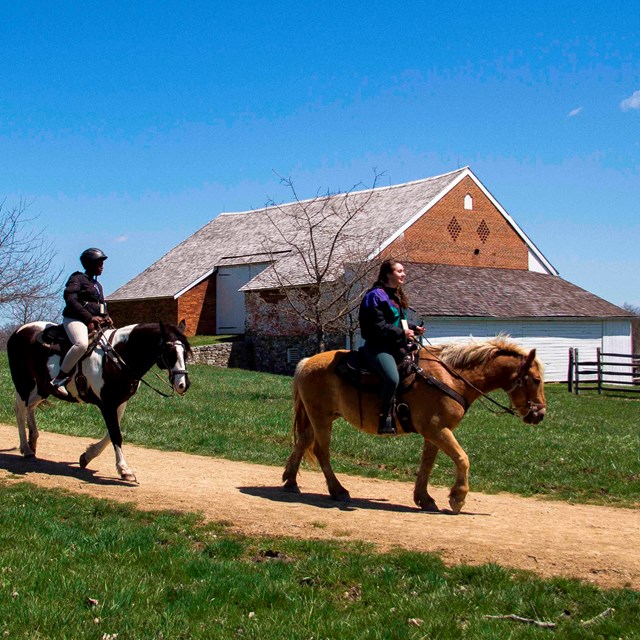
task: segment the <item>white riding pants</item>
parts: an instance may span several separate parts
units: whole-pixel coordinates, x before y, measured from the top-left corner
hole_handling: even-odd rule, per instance
[[[63,325],[72,345],[62,362],[60,367],[61,371],[68,374],[86,352],[88,347],[88,327],[84,322],[74,319],[63,317]]]

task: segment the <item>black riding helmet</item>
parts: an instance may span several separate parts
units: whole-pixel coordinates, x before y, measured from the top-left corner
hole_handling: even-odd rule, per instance
[[[92,265],[96,262],[106,260],[108,256],[101,250],[97,248],[89,248],[82,252],[80,257],[80,261],[83,267],[87,270],[91,269]]]

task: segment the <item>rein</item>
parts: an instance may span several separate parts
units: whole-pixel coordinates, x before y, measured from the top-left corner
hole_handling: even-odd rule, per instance
[[[141,382],[161,396],[167,398],[175,394],[172,384],[167,383],[164,379],[155,372],[152,372],[159,380],[172,388],[172,394],[167,394],[151,385],[142,377],[138,377],[131,368],[124,360],[111,344],[110,340],[105,337],[101,327],[99,330],[100,338],[104,338],[103,345],[106,355],[111,358],[113,362],[126,369],[132,376],[135,381]],[[181,373],[186,373],[186,371],[180,370],[174,373],[167,367],[170,372],[170,380],[172,381],[175,376]],[[161,360],[165,365],[167,364],[163,355]],[[111,334],[110,338],[115,337],[115,331]]]

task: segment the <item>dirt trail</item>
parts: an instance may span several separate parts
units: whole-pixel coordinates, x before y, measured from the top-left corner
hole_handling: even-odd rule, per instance
[[[627,586],[640,590],[640,510],[577,505],[519,497],[507,494],[489,495],[471,492],[461,515],[421,513],[412,504],[412,485],[404,482],[376,480],[339,475],[354,500],[348,505],[339,505],[327,498],[325,482],[320,473],[303,470],[299,479],[302,495],[285,494],[279,487],[282,469],[173,452],[163,452],[125,444],[125,454],[140,483],[134,486],[120,481],[115,471],[114,456],[110,447],[85,470],[78,468],[77,459],[92,440],[41,432],[37,460],[24,460],[16,448],[0,448],[0,478],[12,481],[26,480],[42,487],[56,487],[101,498],[133,503],[141,509],[167,509],[203,512],[205,519],[229,521],[235,531],[262,536],[282,535],[304,538],[370,541],[385,550],[396,545],[408,549],[438,553],[447,564],[496,562],[503,566],[531,570],[543,576],[567,576],[580,578],[608,588]],[[7,447],[18,442],[16,427],[0,424],[0,440]],[[446,488],[435,488],[433,494],[441,508],[448,506]]]

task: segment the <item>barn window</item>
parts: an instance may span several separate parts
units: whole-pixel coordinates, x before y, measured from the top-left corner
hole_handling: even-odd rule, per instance
[[[464,209],[467,210],[472,210],[473,208],[473,199],[471,195],[467,194],[464,198]]]
[[[287,348],[287,364],[296,364],[301,360],[300,349],[297,347]]]
[[[477,229],[477,233],[482,243],[486,242],[490,234],[490,230],[485,220],[483,219]]]
[[[454,216],[448,224],[447,228],[453,240],[456,241],[462,230],[462,228],[460,224]]]

